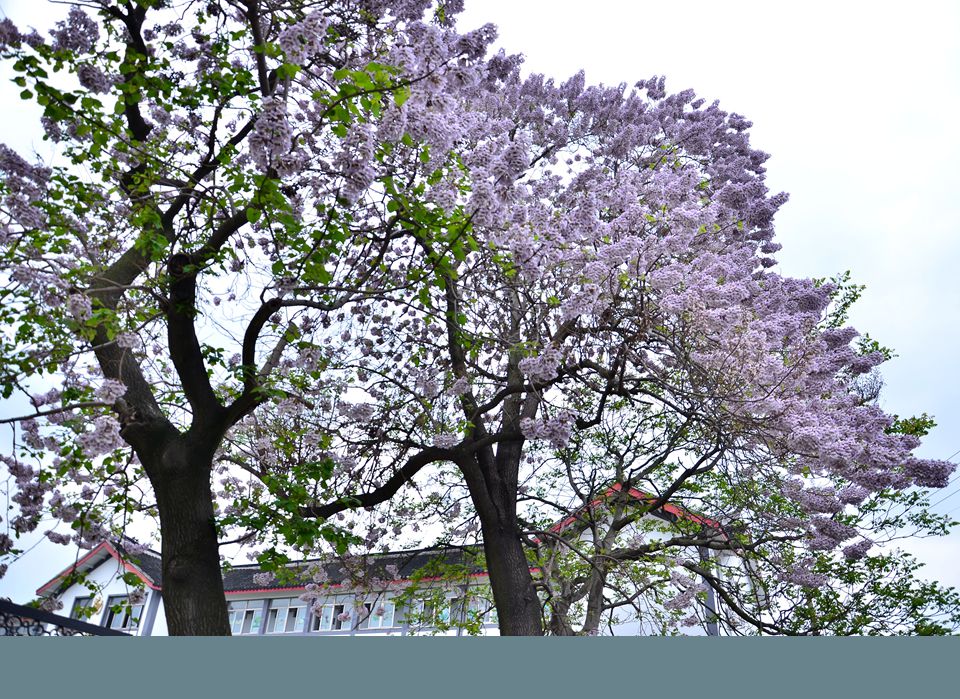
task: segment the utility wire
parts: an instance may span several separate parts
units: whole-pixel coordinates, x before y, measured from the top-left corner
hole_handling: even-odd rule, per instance
[[[930,505],[930,507],[934,507],[947,500],[955,495],[960,492],[960,487],[946,496],[938,500]]]

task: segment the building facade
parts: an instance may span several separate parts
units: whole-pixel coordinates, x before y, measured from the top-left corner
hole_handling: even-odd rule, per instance
[[[377,635],[384,636],[425,635],[498,635],[496,611],[491,602],[485,570],[470,562],[469,552],[459,549],[425,549],[366,556],[346,562],[305,561],[290,567],[284,580],[261,573],[259,565],[235,566],[223,570],[232,634],[245,636],[266,635],[319,636]],[[160,554],[137,547],[136,554],[129,551],[134,542],[103,542],[36,591],[40,597],[57,599],[64,615],[137,636],[168,636],[163,607]]]
[[[233,635],[345,636],[350,635],[500,635],[485,569],[469,547],[423,549],[374,554],[333,561],[308,560],[291,565],[276,575],[263,573],[258,565],[230,566],[222,573]],[[64,615],[137,636],[168,636],[163,608],[161,555],[130,540],[103,542],[36,591],[41,598],[56,598]],[[596,499],[550,527],[549,535],[589,543],[591,523],[601,522],[610,511],[606,507],[614,497],[648,505],[658,500],[651,494],[614,484]],[[674,525],[692,525],[710,538],[727,540],[723,527],[717,522],[669,503],[643,513],[634,526],[652,539],[669,537]],[[717,602],[713,590],[704,584],[702,623],[682,630],[687,635],[718,635]],[[639,623],[638,619],[606,624],[606,632],[616,636],[658,633],[650,626]],[[532,571],[546,578],[552,570]],[[709,557],[707,549],[700,549],[695,555]]]

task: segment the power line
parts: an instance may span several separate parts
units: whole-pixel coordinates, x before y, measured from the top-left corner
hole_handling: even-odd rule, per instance
[[[946,496],[935,502],[930,505],[930,507],[934,507],[947,500],[958,493],[960,493],[960,487]]]

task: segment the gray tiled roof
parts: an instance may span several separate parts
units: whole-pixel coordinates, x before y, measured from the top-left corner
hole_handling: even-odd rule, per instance
[[[386,581],[397,580],[407,580],[418,574],[429,577],[434,573],[431,565],[462,566],[466,574],[483,574],[486,570],[477,563],[474,552],[460,548],[428,548],[424,549],[371,554],[355,558],[350,565],[355,571],[354,575],[368,581],[375,578]],[[233,566],[224,570],[224,591],[233,593],[266,589],[300,589],[312,580],[312,571],[319,567],[323,569],[327,583],[335,585],[350,577],[341,561],[330,561],[322,562],[317,559],[309,559],[287,566],[291,573],[289,577],[282,576],[267,585],[255,581],[254,576],[262,571],[258,564]],[[162,588],[162,570],[160,554],[149,549],[130,554],[125,542],[119,542],[115,545],[125,558],[138,567],[158,586]]]
[[[476,563],[473,555],[459,548],[432,548],[417,550],[370,554],[357,559],[351,565],[359,574],[360,578],[368,581],[374,578],[386,581],[397,580],[407,580],[419,573],[427,577],[433,572],[430,566],[438,564],[464,566],[464,572],[471,574],[481,574],[485,572],[484,568]],[[336,585],[351,577],[340,561],[321,563],[314,559],[289,565],[292,574],[289,579],[280,579],[266,585],[254,581],[254,575],[261,572],[260,565],[235,566],[224,571],[224,587],[226,592],[239,592],[266,589],[297,589],[303,587],[312,580],[310,570],[321,567],[325,574],[325,582]]]
[[[125,559],[142,570],[157,586],[160,586],[162,581],[162,567],[160,554],[150,549],[140,550],[135,553],[131,553],[128,547],[129,546],[127,538],[114,544],[117,549]],[[130,543],[136,543],[131,540]]]

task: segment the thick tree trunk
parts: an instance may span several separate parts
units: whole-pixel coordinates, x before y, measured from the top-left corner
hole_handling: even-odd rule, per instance
[[[536,592],[521,540],[515,526],[503,527],[496,523],[483,522],[482,527],[487,568],[498,615],[501,636],[543,636],[541,604]]]
[[[163,476],[154,481],[160,520],[162,544],[163,600],[168,629],[171,635],[231,635],[219,558],[218,541],[214,522],[213,501],[210,483],[211,463],[193,463],[193,459],[204,458],[189,446],[189,440],[180,439],[177,445],[166,451]]]

